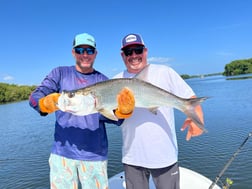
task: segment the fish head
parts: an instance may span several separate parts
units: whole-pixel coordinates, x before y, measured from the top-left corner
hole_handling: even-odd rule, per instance
[[[62,111],[71,113],[75,115],[86,115],[97,112],[95,110],[95,100],[94,96],[90,93],[82,94],[84,93],[73,92],[69,92],[63,91],[59,97],[57,107]]]

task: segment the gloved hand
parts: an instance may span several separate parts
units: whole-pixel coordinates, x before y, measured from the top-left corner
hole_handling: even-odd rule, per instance
[[[125,87],[118,93],[117,98],[118,106],[116,110],[115,111],[115,115],[120,119],[122,119],[127,118],[131,116],[135,107],[135,100],[133,92],[129,89]]]
[[[56,105],[58,103],[58,99],[60,95],[59,93],[54,93],[50,94],[44,97],[39,100],[39,107],[41,112],[46,113],[51,113],[59,109]]]
[[[181,129],[181,131],[184,131],[188,126],[188,130],[187,134],[186,139],[188,142],[191,138],[192,137],[198,136],[202,134],[203,132],[203,130],[196,125],[190,118],[187,118],[184,123]],[[202,109],[200,105],[199,105],[195,107],[195,111],[199,118],[202,123],[204,123],[203,114]]]

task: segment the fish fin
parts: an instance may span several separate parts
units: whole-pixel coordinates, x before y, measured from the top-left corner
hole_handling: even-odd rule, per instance
[[[141,79],[139,80],[147,81],[148,75],[150,64],[146,65],[144,69],[133,77],[134,78]]]
[[[118,119],[114,114],[114,112],[110,110],[109,110],[102,109],[98,110],[102,115],[109,119],[116,121],[118,121]]]
[[[188,99],[187,103],[190,104],[186,107],[190,107],[184,112],[200,129],[204,130],[202,131],[206,133],[208,132],[204,127],[204,123],[202,123],[195,111],[195,107],[200,104],[204,101],[210,97],[197,97],[199,98],[194,98]]]
[[[156,115],[157,115],[157,111],[158,107],[155,107],[147,109],[152,113]]]

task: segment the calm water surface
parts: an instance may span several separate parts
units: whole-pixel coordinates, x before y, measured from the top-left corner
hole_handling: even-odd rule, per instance
[[[194,138],[188,142],[185,139],[186,133],[179,130],[185,118],[183,113],[176,111],[176,116],[177,132],[179,148],[179,162],[181,166],[191,169],[202,174],[212,180],[217,176],[227,162],[252,130],[252,92],[251,88],[252,84],[252,79],[236,80],[227,80],[221,76],[203,78],[186,80],[194,90],[198,96],[209,96],[210,98],[202,104],[205,115],[205,127],[209,132],[201,136]],[[48,159],[53,138],[54,122],[54,115],[50,115],[46,117],[41,117],[28,105],[28,101],[15,103],[0,106],[0,189],[49,189],[49,174]],[[252,189],[252,139],[251,137],[236,157],[223,176],[221,180],[224,181],[227,177],[232,179],[235,182],[231,188],[240,189]],[[107,125],[109,144],[109,157],[108,172],[110,177],[123,170],[121,163],[121,131],[117,126]]]

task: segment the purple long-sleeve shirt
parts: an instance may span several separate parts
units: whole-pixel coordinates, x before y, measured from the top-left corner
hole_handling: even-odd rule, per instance
[[[58,155],[73,159],[82,160],[89,160],[94,161],[107,159],[108,146],[108,142],[107,137],[105,126],[105,122],[114,123],[120,125],[122,121],[116,122],[109,120],[102,116],[98,113],[92,114],[85,116],[77,116],[59,110],[55,112],[56,118],[55,126],[54,141],[51,152]],[[103,81],[108,79],[106,76],[97,71],[93,71],[92,73],[86,74],[81,73],[76,70],[75,66],[64,67],[58,67],[52,70],[30,96],[29,101],[30,106],[31,106],[42,115],[47,115],[47,114],[40,112],[38,104],[39,99],[50,94],[55,92],[59,93],[65,90],[74,90],[85,87],[92,84]]]

